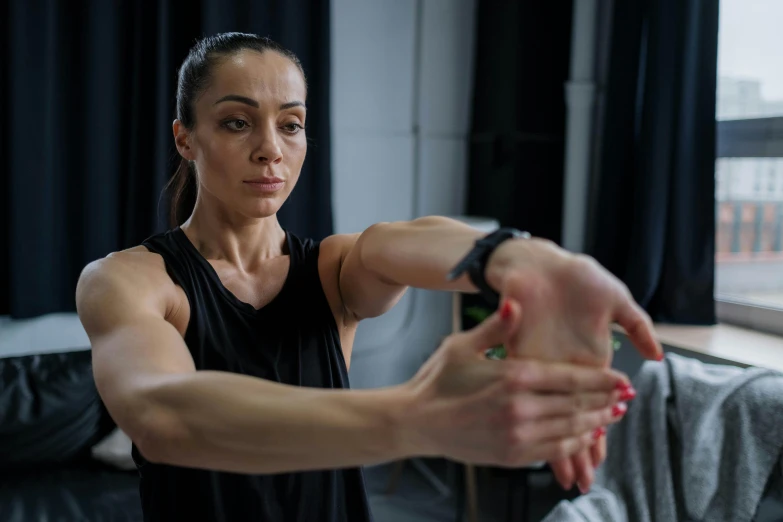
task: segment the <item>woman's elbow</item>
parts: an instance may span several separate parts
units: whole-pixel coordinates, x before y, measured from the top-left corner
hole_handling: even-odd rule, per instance
[[[187,431],[174,412],[165,411],[161,408],[148,406],[144,411],[140,411],[120,426],[128,435],[141,455],[149,462],[161,464],[174,464],[174,461],[179,460],[179,454],[182,448],[186,447]]]

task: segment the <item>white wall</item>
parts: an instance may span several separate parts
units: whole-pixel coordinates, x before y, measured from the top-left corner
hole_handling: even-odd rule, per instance
[[[475,0],[332,0],[332,44],[333,202],[336,233],[357,232],[376,222],[411,219],[423,215],[456,215],[464,211],[467,147],[472,89]],[[353,387],[375,387],[401,382],[409,378],[451,329],[450,295],[412,290],[389,314],[360,325],[351,371]]]

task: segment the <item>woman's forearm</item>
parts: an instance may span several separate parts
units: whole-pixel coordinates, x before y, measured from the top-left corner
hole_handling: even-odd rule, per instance
[[[432,216],[405,222],[385,223],[373,226],[362,234],[357,245],[360,249],[362,265],[377,274],[379,278],[394,284],[434,290],[442,290],[468,292],[476,291],[475,287],[465,275],[454,281],[447,281],[446,276],[484,234],[461,222],[444,217]]]
[[[159,413],[149,436],[139,447],[149,460],[175,465],[241,473],[272,473],[359,466],[406,457],[405,435],[401,420],[406,407],[407,391],[401,387],[365,391],[329,390],[295,387],[222,372],[201,371],[169,380],[147,393],[147,404]]]

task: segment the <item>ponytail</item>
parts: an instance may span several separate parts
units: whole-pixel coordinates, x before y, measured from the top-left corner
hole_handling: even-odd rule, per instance
[[[171,227],[176,227],[181,225],[188,219],[194,208],[197,194],[196,186],[195,175],[189,161],[182,157],[179,166],[166,186],[166,191],[171,194],[170,205],[170,221]]]

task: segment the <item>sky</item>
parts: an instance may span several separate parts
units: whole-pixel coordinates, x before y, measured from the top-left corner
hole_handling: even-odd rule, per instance
[[[783,100],[783,0],[720,0],[718,68],[719,76],[728,76],[736,78],[757,79],[761,81],[762,96],[768,101],[775,100]]]

